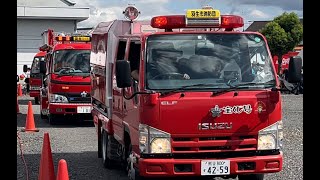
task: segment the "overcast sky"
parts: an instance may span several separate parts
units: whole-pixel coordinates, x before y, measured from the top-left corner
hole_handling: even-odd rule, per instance
[[[303,0],[72,0],[77,3],[76,6],[83,6],[90,7],[90,16],[88,20],[79,23],[77,27],[93,27],[100,22],[108,21],[116,19],[123,19],[123,11],[128,4],[134,4],[141,12],[139,19],[148,19],[155,15],[174,14],[185,14],[186,9],[200,8],[204,5],[210,5],[221,11],[221,14],[236,14],[242,16],[246,23],[246,27],[251,23],[247,21],[264,20],[270,20],[286,11],[287,12],[293,12],[297,13],[299,17],[303,17]]]

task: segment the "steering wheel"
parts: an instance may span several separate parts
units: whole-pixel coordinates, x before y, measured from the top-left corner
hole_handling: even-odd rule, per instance
[[[171,79],[171,77],[179,77],[174,79],[184,79],[184,74],[174,72],[172,73],[165,73],[154,76],[152,79],[164,79],[164,77],[168,77],[168,79]],[[160,78],[161,77],[163,78]]]
[[[59,74],[62,73],[69,72],[73,72],[76,70],[74,68],[70,67],[63,67],[59,70]]]

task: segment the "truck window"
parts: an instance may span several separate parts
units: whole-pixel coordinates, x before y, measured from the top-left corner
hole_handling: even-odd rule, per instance
[[[128,58],[130,62],[130,66],[131,72],[135,71],[137,72],[136,75],[140,74],[139,73],[140,58],[140,54],[141,42],[139,41],[134,41],[130,42],[129,56]],[[138,77],[134,77],[134,74],[131,73],[133,77],[134,81],[135,80],[133,84],[133,91],[136,92],[138,91],[138,85],[137,80],[139,79]],[[138,103],[138,96],[135,96],[135,100],[134,98],[135,103]]]
[[[196,84],[212,84],[208,87],[192,87],[193,89],[198,88],[215,88],[219,89],[224,88],[230,88],[229,82],[237,84],[250,82],[257,83],[256,87],[250,83],[250,88],[265,87],[258,84],[266,82],[272,82],[275,86],[275,75],[272,66],[272,62],[266,47],[266,43],[260,35],[256,34],[238,34],[212,33],[210,34],[183,34],[176,35],[172,34],[168,35],[149,35],[147,43],[147,49],[146,70],[145,75],[148,89],[159,90],[178,88],[182,86],[188,86]],[[256,69],[257,61],[262,68]]]
[[[90,71],[90,50],[78,50],[80,49],[73,50],[75,49],[69,50],[70,49],[66,50],[58,50],[54,52],[53,57],[53,70],[55,74],[64,75],[71,75],[88,76],[88,75]]]
[[[40,61],[44,61],[45,58],[43,57],[35,57],[33,60],[31,68],[31,73],[36,74],[36,73],[40,73]]]
[[[117,54],[117,60],[124,60],[126,47],[126,41],[119,41],[118,49]]]
[[[133,71],[137,70],[139,73],[140,58],[140,54],[141,42],[139,41],[133,41],[135,42],[130,42],[129,58],[128,56],[128,58],[130,62],[130,66],[132,72]]]

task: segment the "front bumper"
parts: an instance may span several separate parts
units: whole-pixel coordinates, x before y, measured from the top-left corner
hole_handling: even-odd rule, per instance
[[[147,159],[139,158],[139,170],[141,176],[150,177],[158,177],[195,176],[201,176],[201,159]],[[282,170],[282,166],[283,156],[281,152],[280,154],[276,155],[257,156],[249,157],[242,157],[232,158],[218,159],[221,160],[230,160],[230,175],[244,174],[267,173],[273,173],[278,172]],[[177,173],[177,165],[186,165],[191,168],[186,173],[185,171],[181,172],[181,168]],[[255,164],[254,168],[247,170],[248,169],[243,170],[241,166],[246,163]],[[205,160],[210,160],[209,158]]]
[[[92,105],[88,103],[49,103],[48,110],[49,110],[49,114],[65,115],[78,114],[91,114]],[[77,109],[80,107],[84,107],[89,108],[90,106],[90,111],[81,111],[81,112]]]

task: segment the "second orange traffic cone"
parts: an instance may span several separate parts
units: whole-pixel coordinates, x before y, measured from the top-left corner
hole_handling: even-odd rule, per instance
[[[18,96],[23,96],[22,91],[21,84],[18,84]]]
[[[49,133],[45,132],[44,134],[42,150],[40,163],[39,167],[39,171],[38,180],[55,180],[54,166],[53,161],[51,149],[49,135]]]
[[[32,103],[30,100],[28,103],[28,112],[26,118],[26,123],[25,128],[20,131],[24,132],[37,132],[39,131],[35,126],[33,111],[32,107]]]
[[[62,158],[59,162],[58,167],[57,177],[56,180],[69,180],[68,170],[67,166],[67,162],[63,159]]]
[[[17,114],[21,114],[19,107],[18,100],[18,96],[17,98]]]

